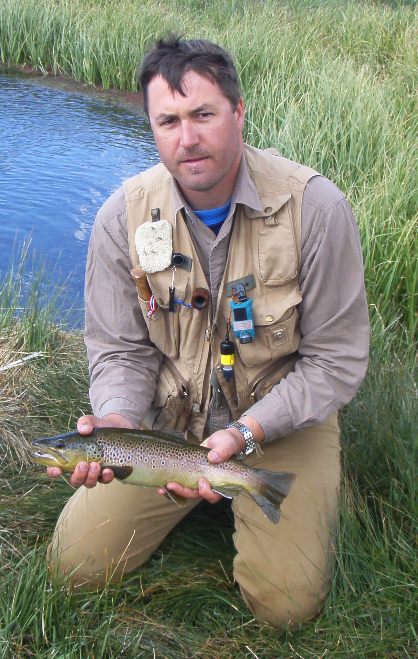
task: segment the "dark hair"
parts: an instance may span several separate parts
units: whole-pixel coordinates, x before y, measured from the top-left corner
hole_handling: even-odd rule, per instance
[[[202,39],[184,40],[175,35],[170,35],[164,39],[159,39],[145,57],[138,69],[138,79],[144,95],[144,109],[148,115],[148,85],[155,76],[159,75],[165,79],[172,90],[178,92],[184,96],[183,81],[184,75],[191,70],[218,84],[226,98],[230,100],[233,110],[237,105],[241,96],[240,84],[234,62],[228,52],[219,46],[207,40]]]

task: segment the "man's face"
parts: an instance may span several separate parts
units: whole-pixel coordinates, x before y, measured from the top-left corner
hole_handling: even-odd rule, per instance
[[[183,86],[186,96],[172,91],[164,78],[157,76],[152,79],[148,87],[148,109],[150,121],[161,160],[177,181],[185,197],[194,209],[199,210],[216,207],[227,203],[232,193],[241,158],[243,145],[242,134],[244,111],[242,99],[234,110],[218,85],[190,70],[184,77]]]

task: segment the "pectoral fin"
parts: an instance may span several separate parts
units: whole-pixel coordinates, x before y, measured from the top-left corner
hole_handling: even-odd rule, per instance
[[[122,481],[126,479],[131,475],[133,471],[133,467],[131,466],[120,466],[106,465],[106,467],[111,469],[118,480],[122,480]]]

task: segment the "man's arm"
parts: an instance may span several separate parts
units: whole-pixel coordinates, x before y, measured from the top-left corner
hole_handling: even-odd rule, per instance
[[[300,357],[294,369],[260,401],[247,410],[247,414],[259,422],[265,432],[265,441],[271,441],[295,431],[323,421],[353,398],[364,377],[367,368],[369,339],[368,311],[364,283],[363,265],[358,230],[351,208],[342,193],[329,181],[323,177],[315,177],[309,182],[304,195],[302,211],[302,264],[299,281],[303,300],[299,306],[301,339],[299,350]]]
[[[127,239],[125,206],[123,190],[119,189],[107,201],[98,213],[90,241],[87,268],[85,298],[86,320],[85,340],[89,359],[90,381],[90,397],[94,414],[81,417],[76,426],[80,434],[90,434],[95,427],[137,428],[153,399],[162,356],[148,339],[148,331],[137,301],[136,288],[131,278]],[[103,483],[110,483],[115,477],[110,469],[101,470],[99,464],[82,462],[77,465],[70,479],[73,486],[95,487],[99,479]],[[47,468],[49,477],[58,477],[63,472],[56,468]]]
[[[126,211],[123,190],[119,189],[107,201],[99,212],[93,230],[90,242],[86,274],[85,299],[86,320],[85,339],[89,363],[90,379],[90,398],[94,414],[99,417],[112,413],[118,413],[137,427],[150,406],[154,397],[157,378],[163,356],[149,340],[147,327],[138,303],[136,289],[131,277],[126,224]]]

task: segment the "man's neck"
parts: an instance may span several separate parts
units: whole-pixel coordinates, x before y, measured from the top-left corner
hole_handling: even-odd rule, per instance
[[[198,191],[193,191],[193,194],[190,194],[190,191],[185,191],[179,185],[180,192],[191,209],[196,210],[206,210],[223,206],[230,200],[234,186],[232,186],[231,190],[224,193],[225,194],[220,194],[216,191],[207,190],[202,192]]]

